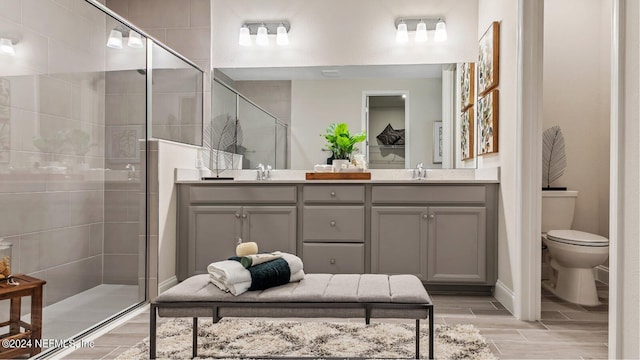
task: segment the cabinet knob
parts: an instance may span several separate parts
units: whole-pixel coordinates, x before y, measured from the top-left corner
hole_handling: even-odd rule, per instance
[[[330,261],[330,264],[335,264],[336,262],[336,260],[334,259],[330,259],[329,263]]]
[[[334,220],[330,221],[330,225],[331,227],[335,227],[336,226],[336,222],[337,221]]]
[[[236,212],[235,217],[239,219],[240,218],[240,214],[238,212],[237,214]]]
[[[237,241],[237,245],[240,245],[242,242],[242,238],[238,237]]]
[[[430,219],[434,219],[435,218],[435,214],[430,214],[429,217]]]
[[[242,214],[242,218],[245,219],[247,218],[247,214]]]
[[[336,196],[336,192],[335,191],[331,191],[330,195],[331,197],[335,197]]]

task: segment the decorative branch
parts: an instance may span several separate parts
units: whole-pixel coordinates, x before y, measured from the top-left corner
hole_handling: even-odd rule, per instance
[[[543,134],[542,176],[542,181],[546,188],[550,188],[551,183],[552,183],[563,175],[566,168],[566,163],[565,142],[560,127],[556,125],[546,130]]]

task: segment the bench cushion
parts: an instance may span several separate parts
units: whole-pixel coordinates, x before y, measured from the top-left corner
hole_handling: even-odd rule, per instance
[[[358,303],[423,305],[432,303],[420,280],[413,275],[353,274],[307,274],[303,280],[264,290],[247,292],[238,296],[222,291],[209,282],[209,274],[194,275],[163,293],[154,301],[159,304],[180,302],[279,303],[343,303],[347,304]],[[300,317],[363,317],[363,308],[356,308],[334,304],[325,308],[292,307],[280,308],[264,306],[224,307],[224,304],[219,306],[219,315],[223,317],[227,316]],[[427,309],[406,309],[374,307],[371,312],[371,317],[408,318],[427,318]],[[213,310],[207,307],[164,308],[160,306],[158,315],[176,317],[213,316]]]

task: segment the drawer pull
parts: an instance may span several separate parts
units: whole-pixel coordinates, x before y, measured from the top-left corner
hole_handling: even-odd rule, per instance
[[[242,214],[242,218],[245,219],[247,218],[247,214]]]
[[[336,260],[334,259],[330,259],[329,263],[330,261],[330,264],[335,264],[336,262]]]
[[[237,241],[237,245],[243,244],[241,243],[243,242],[241,237],[238,237]]]
[[[336,226],[336,222],[337,221],[334,220],[330,221],[330,225],[331,227],[335,227]]]
[[[240,214],[238,212],[237,214],[236,212],[235,217],[239,219],[240,218]]]
[[[331,191],[330,195],[331,197],[335,197],[336,196],[336,192],[335,191]]]

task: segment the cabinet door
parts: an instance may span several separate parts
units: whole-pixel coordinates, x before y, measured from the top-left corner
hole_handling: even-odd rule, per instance
[[[212,262],[226,259],[235,255],[235,249],[240,236],[240,227],[241,207],[231,206],[189,206],[189,275],[207,272],[207,266]]]
[[[292,254],[296,254],[296,224],[297,218],[296,206],[244,206],[242,214],[242,242],[254,241],[258,244],[259,251],[280,251],[287,252]]]
[[[482,207],[429,207],[428,281],[442,283],[486,283],[486,209]]]
[[[371,273],[398,274],[414,274],[422,280],[426,280],[427,272],[427,246],[428,226],[427,207],[383,207],[373,206],[371,213]]]

